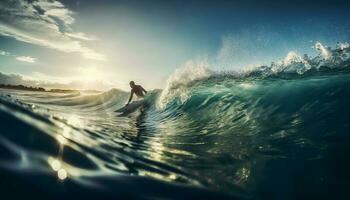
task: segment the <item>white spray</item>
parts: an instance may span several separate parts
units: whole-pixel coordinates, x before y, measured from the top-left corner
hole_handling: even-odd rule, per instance
[[[188,85],[194,81],[202,79],[210,76],[211,72],[209,69],[209,65],[207,59],[202,60],[194,60],[196,61],[191,60],[187,62],[183,68],[177,69],[175,71],[167,80],[167,84],[160,97],[157,104],[160,109],[164,108],[169,101],[176,97],[180,97],[181,102],[187,101],[188,97],[187,89]]]
[[[318,42],[316,42],[315,47],[316,49],[320,51],[321,55],[323,56],[325,60],[329,60],[332,56],[332,54],[322,43]]]

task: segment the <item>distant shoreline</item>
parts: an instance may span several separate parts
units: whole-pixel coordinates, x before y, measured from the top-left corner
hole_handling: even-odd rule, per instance
[[[83,91],[84,92],[100,92],[102,91],[92,90],[83,90],[65,89],[46,89],[42,87],[36,87],[21,85],[16,85],[4,84],[0,84],[0,89],[8,89],[15,90],[28,91],[45,92],[63,93],[75,93]]]

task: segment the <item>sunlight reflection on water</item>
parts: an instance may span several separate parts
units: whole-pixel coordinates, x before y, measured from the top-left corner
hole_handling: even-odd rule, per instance
[[[57,172],[57,177],[61,180],[63,180],[67,178],[68,174],[66,170],[66,169],[63,168],[63,165],[61,161],[52,157],[49,157],[48,160],[48,162],[53,170],[56,172]]]

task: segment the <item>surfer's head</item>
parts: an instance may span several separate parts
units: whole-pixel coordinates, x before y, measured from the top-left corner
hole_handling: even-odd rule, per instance
[[[132,89],[135,85],[135,82],[134,81],[130,81],[129,84]]]

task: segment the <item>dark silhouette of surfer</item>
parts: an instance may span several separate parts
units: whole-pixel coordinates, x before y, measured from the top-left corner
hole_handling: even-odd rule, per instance
[[[138,85],[136,85],[134,81],[130,81],[129,86],[130,84],[131,90],[131,92],[130,97],[126,105],[127,106],[128,106],[132,99],[134,94],[139,97],[144,97],[147,92],[142,86]]]

